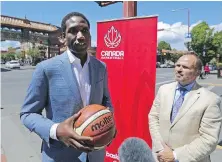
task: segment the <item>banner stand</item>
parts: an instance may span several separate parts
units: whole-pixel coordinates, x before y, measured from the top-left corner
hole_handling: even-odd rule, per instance
[[[144,139],[149,145],[151,148],[151,138],[149,133],[148,120],[148,114],[152,105],[155,93],[156,72],[157,26],[157,16],[150,16],[148,17],[139,17],[129,18],[99,22],[97,24],[97,50],[96,55],[98,59],[106,63],[108,72],[108,81],[111,98],[114,108],[114,112],[117,129],[118,132],[116,137],[110,146],[106,150],[106,155],[105,162],[119,162],[118,153],[118,148],[125,139],[129,137],[138,137]]]

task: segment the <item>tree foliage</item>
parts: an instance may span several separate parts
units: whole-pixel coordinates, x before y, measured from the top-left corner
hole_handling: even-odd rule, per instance
[[[162,53],[162,49],[169,50],[171,50],[171,48],[170,44],[164,41],[160,41],[158,44],[158,51]]]
[[[40,52],[38,48],[29,48],[27,52],[27,56],[28,55],[33,58],[33,59],[41,57],[40,56]]]
[[[171,48],[170,44],[164,41],[160,41],[158,44],[158,51],[160,52],[161,56],[161,60],[169,60],[170,58],[170,54],[166,53],[162,53],[162,49],[169,50],[171,50]]]
[[[215,33],[213,38],[212,41],[213,48],[215,49],[216,53],[217,54],[221,55],[219,56],[222,57],[222,31],[218,32]]]
[[[21,59],[24,60],[25,58],[24,54],[20,51],[16,53],[16,55],[17,59]]]
[[[206,22],[202,22],[194,27],[191,32],[192,33],[192,37],[191,46],[192,50],[196,52],[200,57],[203,60],[204,64],[208,62],[214,58],[216,58],[218,53],[221,53],[222,49],[222,31],[214,33],[214,28],[210,28],[208,24]]]
[[[172,60],[175,64],[177,61],[183,54],[175,53],[177,54],[170,54],[171,58],[171,62]]]
[[[5,54],[6,60],[6,61],[15,60],[16,56],[15,58],[15,53],[11,52]]]

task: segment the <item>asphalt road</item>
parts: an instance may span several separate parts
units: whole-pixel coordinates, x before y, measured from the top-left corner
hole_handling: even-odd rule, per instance
[[[1,116],[1,144],[4,152],[7,158],[7,162],[40,162],[41,158],[40,149],[41,141],[39,137],[33,133],[31,133],[22,125],[20,121],[19,116],[20,109],[26,94],[26,91],[30,82],[34,68],[35,67],[23,67],[19,70],[14,70],[8,71],[4,69],[1,69]],[[198,80],[201,84],[210,90],[221,96],[222,94],[222,79],[217,79],[215,75],[209,75],[208,79],[202,80]],[[173,69],[157,69],[156,82],[156,92],[162,84],[168,83],[174,81]],[[217,150],[214,151],[211,157],[212,162],[221,162],[222,156],[222,149],[218,146]],[[222,139],[222,133],[219,138]]]

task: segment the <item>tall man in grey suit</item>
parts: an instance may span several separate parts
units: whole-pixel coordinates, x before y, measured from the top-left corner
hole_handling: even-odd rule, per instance
[[[87,53],[87,49],[90,42],[90,24],[86,17],[80,13],[72,12],[65,16],[62,21],[61,27],[62,27],[64,43],[66,44],[68,48],[64,53],[60,55],[42,62],[37,65],[23,105],[20,116],[23,123],[29,130],[34,132],[40,136],[43,140],[41,149],[43,162],[78,162],[82,161],[97,162],[104,162],[105,150],[96,151],[91,148],[93,147],[86,144],[87,141],[92,141],[92,138],[77,135],[73,129],[73,124],[80,115],[79,110],[85,106],[91,104],[101,104],[113,110],[108,89],[106,65]],[[46,118],[41,114],[44,108],[46,112]]]
[[[175,77],[177,82],[172,83],[161,86],[153,103],[153,105],[149,114],[149,126],[153,144],[153,148],[154,154],[160,162],[210,162],[210,155],[216,148],[221,127],[222,116],[220,106],[221,101],[219,97],[205,88],[200,86],[196,81],[196,79],[200,74],[202,66],[201,60],[194,54],[187,54],[180,57],[175,66]]]

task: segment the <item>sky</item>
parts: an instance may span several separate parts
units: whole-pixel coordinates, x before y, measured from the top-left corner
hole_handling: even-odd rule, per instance
[[[209,24],[210,27],[214,27],[216,31],[222,31],[222,1],[206,2],[208,1],[162,1],[138,1],[137,6],[137,16],[143,16],[158,15],[158,28],[161,29],[163,28],[168,30],[158,32],[158,41],[163,40],[170,43],[171,47],[180,50],[186,50],[184,45],[184,41],[185,33],[187,33],[188,27],[188,14],[187,10],[181,10],[174,12],[170,11],[174,9],[185,8],[189,8],[190,12],[190,29],[191,29],[200,22],[205,21]],[[92,45],[96,47],[97,35],[97,22],[100,21],[112,19],[119,19],[123,18],[123,3],[119,2],[105,7],[101,7],[93,1],[54,1],[56,2],[50,1],[51,2],[43,1],[21,1],[23,2],[15,1],[5,1],[1,3],[1,14],[20,18],[26,18],[30,20],[53,24],[53,25],[60,26],[63,17],[70,12],[76,11],[84,14],[89,20],[91,25]],[[10,41],[2,41],[1,44],[1,49],[6,49],[11,46],[16,47],[20,46],[20,42]]]

